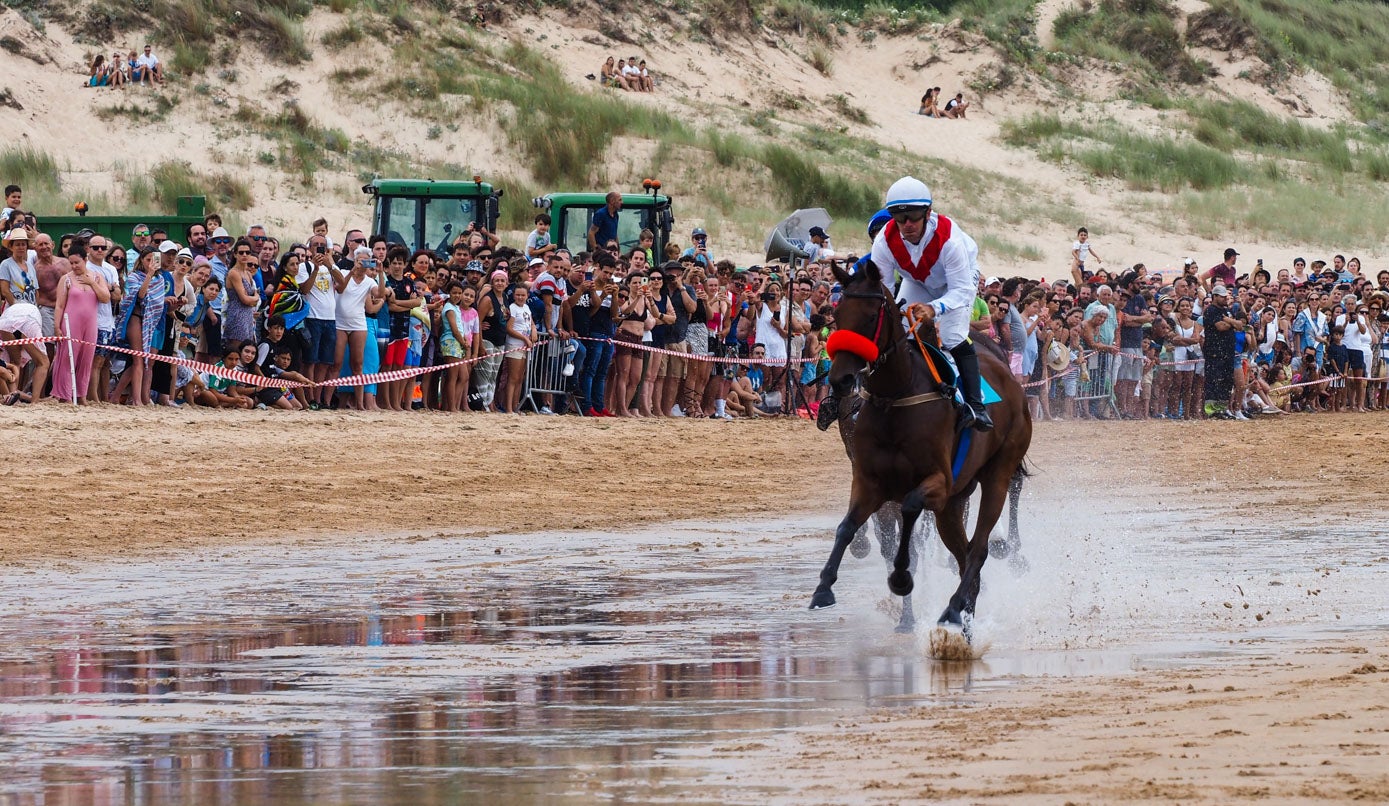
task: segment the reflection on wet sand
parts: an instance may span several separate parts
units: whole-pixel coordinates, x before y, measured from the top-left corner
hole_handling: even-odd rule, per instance
[[[676,785],[690,773],[664,761],[681,747],[830,719],[843,708],[923,699],[969,689],[969,672],[926,663],[910,639],[864,649],[851,626],[832,621],[799,625],[782,609],[731,619],[725,606],[660,607],[658,602],[766,584],[759,569],[728,567],[712,582],[705,573],[666,581],[657,597],[646,582],[598,572],[569,584],[486,590],[467,596],[433,587],[368,603],[365,616],[328,613],[188,624],[169,623],[129,632],[84,621],[52,626],[48,648],[0,663],[0,763],[9,767],[0,795],[17,803],[91,803],[374,802],[401,797],[413,803],[453,802],[472,793],[521,800],[596,789],[649,792]],[[660,661],[599,663],[536,673],[468,668],[479,647],[499,655],[583,651],[632,642]]]

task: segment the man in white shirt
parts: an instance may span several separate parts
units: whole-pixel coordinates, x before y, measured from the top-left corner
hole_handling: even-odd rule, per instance
[[[306,298],[310,312],[304,323],[304,333],[307,343],[302,358],[306,376],[315,381],[327,380],[335,361],[336,335],[336,299],[331,272],[332,258],[325,235],[316,234],[309,239],[307,259],[301,262],[295,278],[300,294]],[[321,387],[310,391],[310,408],[322,406],[331,401],[331,387]]]
[[[136,58],[136,66],[131,80],[137,83],[156,83],[163,84],[164,78],[161,61],[153,54],[151,45],[145,44],[143,55]]]
[[[87,271],[103,277],[110,290],[111,298],[109,303],[98,303],[97,316],[98,344],[103,346],[95,351],[87,396],[88,402],[105,402],[109,385],[109,352],[103,347],[112,343],[116,324],[114,312],[119,306],[123,290],[120,286],[120,277],[117,269],[105,261],[110,245],[106,238],[100,235],[93,235],[87,246],[88,254]]]

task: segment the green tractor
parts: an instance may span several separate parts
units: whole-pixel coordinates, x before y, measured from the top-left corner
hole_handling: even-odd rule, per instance
[[[654,235],[653,255],[660,257],[669,238],[674,221],[671,197],[659,193],[661,186],[658,180],[647,179],[642,182],[643,193],[622,194],[622,207],[618,217],[618,242],[623,253],[637,245],[641,231],[650,230]],[[606,194],[598,192],[565,192],[548,194],[532,200],[535,207],[551,215],[551,241],[574,253],[588,250],[587,237],[594,213],[606,205]]]
[[[78,202],[73,206],[74,215],[37,215],[39,226],[56,238],[62,234],[79,232],[85,228],[126,247],[131,244],[131,233],[136,224],[147,224],[153,229],[165,229],[171,238],[179,242],[185,242],[184,229],[193,223],[202,224],[204,220],[206,199],[202,196],[177,197],[175,215],[154,214],[150,215],[88,215],[88,205],[84,202]]]
[[[472,181],[392,179],[377,179],[362,188],[363,192],[373,197],[373,212],[371,233],[384,233],[390,243],[403,245],[412,250],[427,250],[447,256],[454,241],[472,226],[495,232],[503,191],[481,181],[480,176],[474,176]]]

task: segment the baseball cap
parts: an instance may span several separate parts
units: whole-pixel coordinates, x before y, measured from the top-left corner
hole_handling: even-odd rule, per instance
[[[484,273],[485,269],[484,264],[478,260],[470,260],[465,267],[465,272],[473,272]]]
[[[811,236],[828,237],[827,234],[823,228],[818,226],[809,228],[809,235]]]
[[[1228,296],[1228,291],[1223,284],[1218,284],[1213,287],[1211,292],[1212,296]]]
[[[1233,247],[1224,249],[1224,258],[1227,259],[1234,256],[1238,256],[1239,254]]]
[[[998,284],[1002,281],[997,277],[988,277],[985,282],[985,285],[988,286]]]
[[[1189,257],[1185,257],[1183,260],[1183,266],[1187,267],[1191,266],[1195,264],[1195,260]]]
[[[534,267],[538,265],[544,265],[546,261],[542,258],[537,257],[531,259],[528,263],[528,267]]]
[[[707,236],[707,232],[701,227],[696,227],[692,232],[692,237],[696,237]]]
[[[171,240],[165,240],[159,245],[158,250],[161,253],[174,252],[178,252],[180,247],[176,243]]]

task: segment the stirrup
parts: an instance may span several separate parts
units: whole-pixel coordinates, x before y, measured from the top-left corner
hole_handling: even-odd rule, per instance
[[[956,420],[955,429],[957,434],[962,433],[967,429],[975,426],[977,421],[976,416],[973,409],[966,403],[956,405]]]
[[[838,397],[831,395],[821,401],[818,408],[816,420],[816,425],[819,430],[826,431],[839,419],[840,410]]]
[[[979,411],[975,412],[971,406],[971,413],[973,417],[973,427],[980,432],[986,432],[994,430],[994,424],[989,416],[985,407],[981,405]]]

